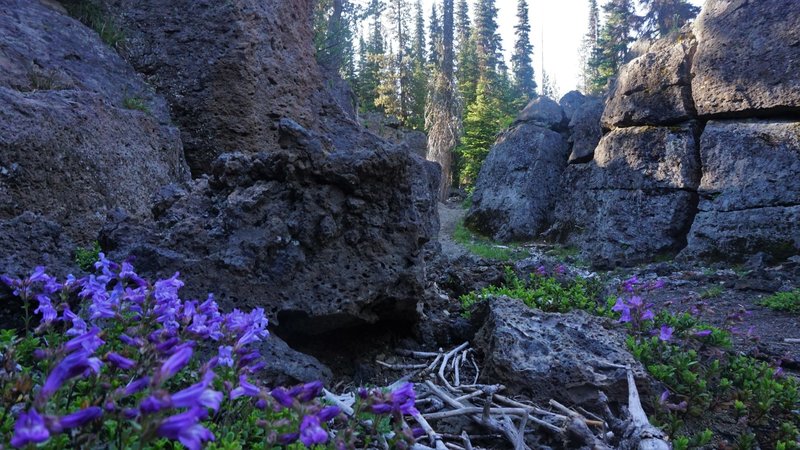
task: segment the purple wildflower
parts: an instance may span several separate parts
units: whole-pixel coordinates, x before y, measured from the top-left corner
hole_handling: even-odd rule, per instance
[[[321,427],[319,417],[312,415],[308,416],[305,416],[302,421],[300,427],[300,434],[299,438],[308,448],[316,444],[322,444],[328,441],[328,433]]]
[[[701,330],[694,333],[694,336],[699,337],[706,337],[712,334],[712,330]]]
[[[123,370],[128,370],[136,366],[136,362],[132,360],[122,356],[115,352],[109,352],[106,356],[106,360],[113,366]]]
[[[67,356],[51,371],[39,393],[39,397],[44,400],[48,398],[54,393],[68,380],[76,376],[84,373],[88,370],[95,371],[99,371],[99,360],[89,357],[90,353],[84,350],[80,350]]]
[[[639,283],[638,276],[634,275],[623,283],[623,287],[626,292],[634,292],[634,290],[635,286]]]
[[[162,382],[170,378],[184,368],[188,363],[193,353],[192,346],[188,343],[184,344],[163,363],[158,372],[157,378],[158,382]]]
[[[172,406],[180,408],[189,407],[201,407],[210,408],[216,411],[219,409],[223,396],[221,392],[215,391],[209,387],[215,376],[213,372],[208,371],[200,382],[195,384],[176,393],[171,396]]]
[[[145,414],[153,414],[172,406],[171,399],[162,394],[156,395],[151,395],[146,398],[141,402],[140,407],[141,412]]]
[[[280,387],[273,389],[269,394],[280,404],[286,408],[292,407],[294,400],[292,396],[284,389]]]
[[[536,270],[537,275],[542,276],[546,276],[547,274],[547,270],[544,265],[540,265]]]
[[[662,341],[670,341],[672,338],[673,333],[674,329],[665,324],[663,325],[662,325],[660,330],[659,339]]]
[[[566,273],[566,267],[562,264],[560,264],[556,267],[555,272],[555,273],[559,275],[564,275],[562,274]]]
[[[321,394],[323,387],[322,382],[318,381],[313,381],[300,386],[290,389],[290,394],[295,397],[301,402],[308,402],[317,397]]]
[[[160,425],[157,430],[158,436],[174,440],[177,440],[190,450],[200,450],[205,442],[215,440],[214,434],[198,423],[201,417],[205,417],[206,412],[200,408],[194,408],[188,411],[168,417]]]
[[[220,346],[218,352],[218,364],[224,366],[233,367],[234,361],[232,357],[233,346]]]
[[[327,422],[337,416],[341,413],[341,409],[336,406],[329,406],[322,409],[317,415],[317,416],[321,422]]]
[[[106,342],[97,336],[101,330],[95,326],[89,331],[81,335],[75,337],[63,345],[67,352],[72,352],[79,349],[83,349],[91,354]]]
[[[42,318],[41,322],[44,324],[48,324],[51,323],[57,319],[57,312],[53,306],[52,306],[50,298],[48,296],[40,294],[36,296],[39,303],[38,308],[33,312],[42,314]]]
[[[240,397],[244,396],[255,397],[259,395],[260,389],[256,386],[248,382],[246,375],[239,375],[239,386],[231,391],[230,396],[231,400],[234,400]]]
[[[150,378],[146,376],[132,381],[124,388],[124,393],[127,397],[127,395],[132,395],[141,391],[147,387],[150,383]]]
[[[37,444],[45,441],[49,439],[50,433],[45,425],[44,420],[35,409],[31,408],[28,413],[22,412],[17,419],[15,425],[14,434],[11,440],[11,445],[17,448],[27,447],[30,444]]]
[[[61,320],[65,322],[69,321],[72,323],[72,327],[66,331],[66,336],[77,336],[85,334],[87,331],[87,325],[85,321],[80,317],[69,309],[67,306],[64,310]]]
[[[57,419],[56,420],[53,426],[56,432],[60,432],[63,430],[79,427],[102,416],[103,412],[101,408],[96,406],[92,406]]]
[[[399,388],[392,392],[390,396],[394,409],[404,414],[417,415],[418,413],[414,405],[416,396],[414,390],[413,383],[405,383],[399,387]]]

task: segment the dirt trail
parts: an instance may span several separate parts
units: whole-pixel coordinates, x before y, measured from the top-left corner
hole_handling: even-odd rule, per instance
[[[467,249],[453,240],[453,235],[457,226],[464,218],[466,211],[457,203],[446,204],[440,202],[438,210],[440,222],[439,239],[442,249],[442,254],[450,260],[453,260],[465,255],[472,255]]]

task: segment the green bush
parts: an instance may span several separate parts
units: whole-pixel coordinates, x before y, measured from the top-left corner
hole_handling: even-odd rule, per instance
[[[69,14],[97,32],[103,42],[113,48],[118,49],[124,45],[125,39],[125,34],[114,23],[110,18],[106,17],[101,8],[98,4],[91,0],[67,0],[62,3]]]
[[[800,312],[800,289],[789,292],[780,292],[766,298],[759,302],[759,305],[767,307],[774,310],[793,312]]]

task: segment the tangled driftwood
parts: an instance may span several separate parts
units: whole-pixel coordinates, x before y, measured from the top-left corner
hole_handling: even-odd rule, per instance
[[[513,450],[530,450],[526,434],[547,433],[551,440],[563,442],[565,446],[599,449],[613,449],[661,450],[672,448],[668,440],[660,430],[651,425],[642,407],[632,371],[628,370],[629,395],[627,413],[623,412],[623,417],[616,417],[608,406],[606,396],[601,394],[602,411],[593,413],[582,408],[570,408],[552,399],[546,408],[516,400],[502,394],[506,387],[500,384],[479,384],[481,371],[473,350],[467,342],[447,351],[430,352],[403,350],[397,352],[403,359],[403,363],[376,362],[387,369],[407,372],[393,386],[410,380],[417,382],[417,407],[421,413],[415,419],[426,435],[413,449],[420,450],[469,450],[481,448],[474,442],[505,440]],[[460,416],[468,418],[482,434],[471,434],[464,430],[459,434],[437,433],[434,425],[440,420]],[[352,414],[352,397],[338,397],[326,391],[326,396],[348,413]],[[407,362],[408,359],[422,362]]]

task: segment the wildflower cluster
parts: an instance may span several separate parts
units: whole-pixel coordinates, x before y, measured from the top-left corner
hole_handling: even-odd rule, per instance
[[[373,437],[379,430],[365,427],[363,418],[350,420],[338,407],[321,401],[322,384],[317,381],[294,387],[269,389],[258,381],[258,372],[265,365],[257,345],[269,336],[264,309],[223,313],[211,294],[205,301],[181,299],[178,293],[183,284],[177,275],[151,283],[137,275],[130,263],[117,264],[100,255],[95,274],[80,279],[70,276],[61,283],[39,267],[27,279],[1,278],[22,301],[27,335],[20,339],[12,329],[0,332],[0,443],[18,448],[42,444],[56,448],[88,448],[111,445],[116,448],[160,448],[168,441],[179,442],[189,449],[200,449],[219,439],[218,446],[230,441],[248,448],[272,448],[277,445],[327,445],[331,448],[355,448],[357,444]],[[367,392],[360,398],[373,422],[387,421],[388,433],[410,445],[415,439],[403,417],[415,413],[413,386],[405,384],[392,393]]]
[[[684,420],[687,416],[699,417],[715,409],[723,410],[730,404],[742,430],[764,426],[766,417],[785,421],[783,427],[796,431],[797,418],[791,413],[800,405],[797,381],[783,376],[782,369],[748,357],[732,354],[732,335],[753,336],[753,327],[741,332],[742,325],[749,313],[743,310],[728,316],[726,330],[705,324],[700,319],[705,307],[702,303],[692,308],[690,312],[675,314],[665,310],[655,313],[652,305],[642,300],[646,293],[662,287],[662,282],[641,282],[636,276],[623,282],[621,293],[611,309],[620,314],[619,321],[629,325],[628,345],[635,357],[642,362],[652,376],[663,383],[666,388],[655,403],[660,407],[657,417],[674,437],[686,428]],[[676,448],[704,447],[712,438],[710,431],[700,430],[694,436],[679,436],[675,442]],[[799,433],[783,433],[767,432],[762,434],[776,443],[792,448]],[[746,432],[739,437],[746,440],[750,434]]]

